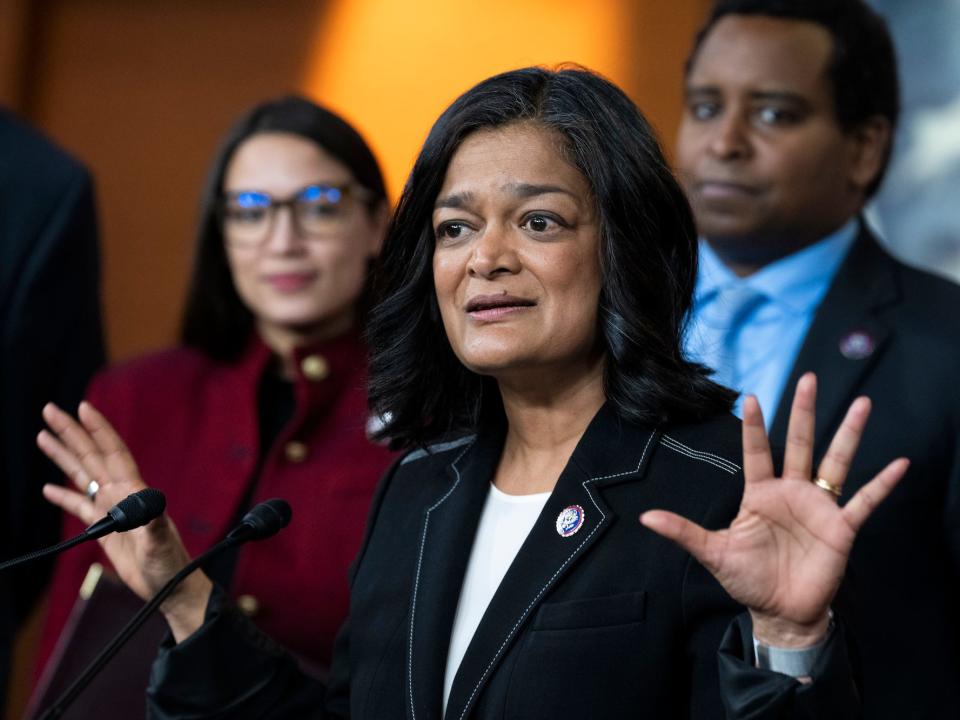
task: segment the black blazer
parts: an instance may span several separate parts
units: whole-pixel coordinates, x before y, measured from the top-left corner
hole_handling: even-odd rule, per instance
[[[453,683],[445,718],[721,718],[727,701],[732,717],[854,717],[855,695],[840,641],[824,655],[814,685],[802,686],[791,678],[753,669],[749,632],[732,631],[721,679],[717,654],[724,632],[741,610],[705,570],[684,551],[639,525],[638,514],[653,507],[673,510],[712,528],[727,525],[737,512],[741,495],[739,424],[730,415],[699,425],[675,426],[660,432],[627,424],[606,406],[591,423],[482,619]],[[149,693],[153,718],[321,718],[438,720],[441,716],[443,678],[454,613],[482,507],[502,449],[503,432],[493,432],[406,455],[389,473],[374,504],[367,535],[353,575],[350,617],[340,637],[328,688],[308,684],[279,650],[234,611],[213,602],[205,627],[181,645],[162,649]],[[576,534],[563,538],[555,528],[558,515],[571,504],[584,508],[586,521]]]
[[[61,473],[36,449],[35,438],[42,425],[41,407],[50,400],[74,410],[93,371],[103,363],[103,346],[99,306],[99,262],[92,185],[88,172],[76,161],[8,113],[0,110],[0,559],[23,554],[59,540],[59,511],[41,497],[42,483],[60,481]],[[0,697],[5,689],[6,650],[19,620],[24,617],[47,578],[50,564],[36,563],[16,575],[5,574],[0,585]]]
[[[818,376],[816,456],[822,456],[849,403],[859,394],[871,397],[875,407],[843,494],[843,502],[895,456],[908,456],[912,462],[909,472],[860,532],[847,573],[846,625],[855,644],[862,673],[865,718],[960,718],[960,421],[960,286],[906,266],[883,251],[862,222],[861,232],[819,308],[793,368],[771,430],[772,443],[784,442],[792,389],[802,373],[813,370]]]

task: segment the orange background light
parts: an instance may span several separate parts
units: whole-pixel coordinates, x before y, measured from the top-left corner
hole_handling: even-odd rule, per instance
[[[629,82],[631,7],[630,1],[584,2],[580,0],[495,0],[459,2],[435,0],[401,3],[391,0],[341,0],[332,4],[314,43],[304,82],[306,92],[340,113],[362,130],[383,164],[391,194],[395,199],[432,122],[453,99],[479,81],[498,72],[525,66],[573,62],[590,67],[622,85]]]

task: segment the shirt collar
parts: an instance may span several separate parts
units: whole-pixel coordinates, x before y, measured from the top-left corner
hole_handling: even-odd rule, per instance
[[[834,232],[806,248],[773,262],[746,278],[740,278],[724,264],[715,251],[702,238],[699,245],[699,258],[700,266],[695,291],[695,300],[698,305],[711,300],[724,289],[740,284],[746,285],[756,290],[795,313],[802,314],[809,312],[822,299],[858,233],[860,221],[855,216]]]

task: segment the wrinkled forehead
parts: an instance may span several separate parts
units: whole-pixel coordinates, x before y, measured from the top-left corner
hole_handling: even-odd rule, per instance
[[[515,123],[502,127],[479,130],[466,137],[453,154],[447,168],[441,188],[435,200],[434,207],[450,207],[463,204],[466,200],[495,195],[510,196],[522,199],[549,189],[578,197],[589,198],[589,183],[582,173],[568,158],[566,138],[559,132],[536,123]]]

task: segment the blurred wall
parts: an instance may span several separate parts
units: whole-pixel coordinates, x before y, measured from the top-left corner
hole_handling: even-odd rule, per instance
[[[928,270],[960,281],[960,204],[956,201],[960,172],[960,45],[956,41],[960,23],[960,3],[955,0],[926,0],[921,4],[905,0],[868,0],[887,19],[895,43],[901,79],[901,112],[891,164],[883,185],[871,208],[871,217],[887,246],[897,255]]]
[[[613,0],[591,3],[580,0],[483,0],[418,0],[416,14],[398,0],[354,0],[332,3],[325,24],[320,25],[304,83],[309,92],[342,113],[364,131],[384,164],[389,186],[396,197],[431,123],[457,95],[493,73],[535,64],[554,66],[568,61],[584,65],[609,77],[629,92],[672,144],[673,129],[679,119],[682,65],[693,31],[707,10],[707,0],[668,3]]]
[[[669,152],[680,112],[682,64],[693,33],[710,0],[604,0],[464,0],[455,4],[444,0],[327,0],[270,0],[0,0],[0,101],[43,130],[89,165],[97,181],[104,269],[104,308],[110,355],[116,361],[174,342],[191,256],[197,200],[207,164],[230,121],[254,102],[290,91],[303,92],[338,109],[361,128],[382,157],[394,198],[432,120],[457,94],[492,73],[520,65],[572,61],[596,68],[624,87],[663,134]],[[28,689],[29,666],[37,619],[20,639],[17,674],[13,679],[9,718],[18,717]]]

